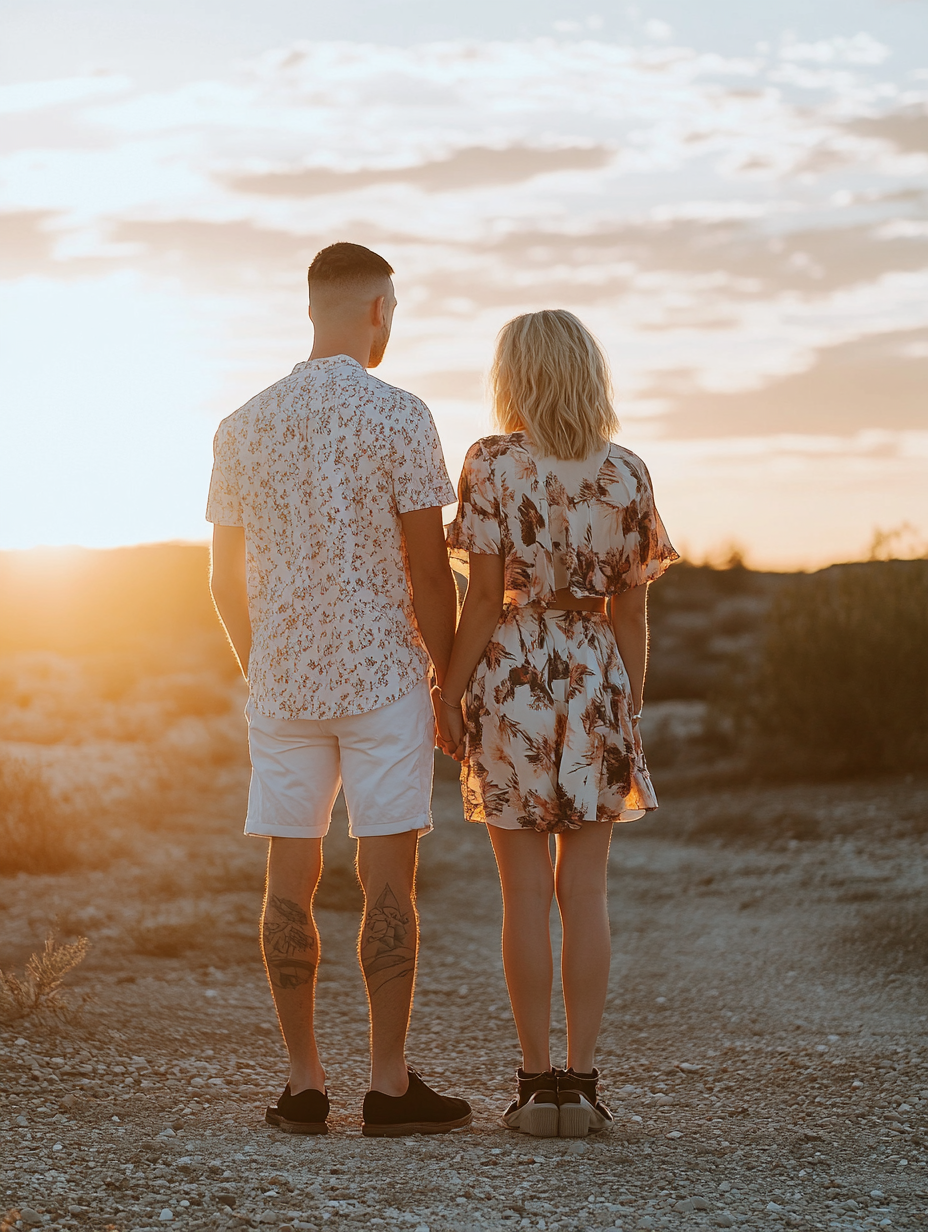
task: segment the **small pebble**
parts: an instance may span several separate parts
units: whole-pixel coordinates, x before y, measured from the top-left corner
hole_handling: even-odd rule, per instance
[[[163,1208],[160,1213],[159,1218],[160,1221],[167,1222],[173,1220],[173,1212],[168,1208]]]
[[[577,1155],[582,1154],[588,1150],[587,1144],[581,1140],[577,1140],[572,1142],[571,1142],[567,1149],[568,1153]]]
[[[734,1219],[729,1215],[725,1213],[719,1213],[713,1217],[713,1222],[716,1226],[726,1228],[732,1227],[734,1223]]]

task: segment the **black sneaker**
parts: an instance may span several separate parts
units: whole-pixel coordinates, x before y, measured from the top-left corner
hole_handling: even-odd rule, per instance
[[[567,1070],[556,1070],[559,1107],[559,1136],[563,1138],[581,1138],[592,1132],[597,1132],[613,1124],[613,1115],[597,1096],[597,1083],[600,1076],[599,1071],[595,1069],[589,1074],[576,1073],[572,1068]]]
[[[558,1085],[556,1073],[553,1069],[535,1074],[527,1074],[520,1068],[516,1075],[518,1083],[518,1097],[507,1109],[500,1119],[507,1128],[539,1137],[557,1137],[559,1130]]]
[[[473,1115],[469,1104],[463,1099],[442,1096],[430,1089],[414,1069],[408,1068],[409,1084],[406,1093],[398,1097],[392,1097],[377,1091],[369,1091],[364,1098],[362,1118],[362,1135],[367,1136],[402,1136],[420,1133],[425,1134],[442,1133],[469,1125]]]
[[[287,1133],[294,1134],[327,1134],[326,1120],[330,1107],[327,1091],[320,1091],[316,1089],[307,1089],[293,1096],[288,1083],[278,1101],[276,1107],[266,1107],[265,1122]]]

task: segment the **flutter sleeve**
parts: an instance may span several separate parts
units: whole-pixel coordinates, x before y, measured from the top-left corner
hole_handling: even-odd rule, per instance
[[[455,517],[447,529],[446,540],[453,567],[460,572],[467,573],[468,553],[502,555],[500,524],[500,510],[489,457],[481,440],[471,447],[466,455],[458,486],[458,504]]]
[[[627,510],[625,548],[626,558],[625,567],[622,571],[623,589],[629,589],[652,581],[661,576],[672,563],[680,558],[670,541],[654,500],[652,482],[647,468],[638,460],[637,486],[635,504]]]

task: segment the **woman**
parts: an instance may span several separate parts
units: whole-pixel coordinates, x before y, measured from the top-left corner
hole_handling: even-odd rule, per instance
[[[527,314],[510,321],[500,333],[492,373],[496,419],[504,435],[482,438],[468,451],[461,477],[457,515],[447,534],[453,561],[468,564],[469,585],[438,710],[441,745],[462,761],[462,784],[467,820],[487,823],[499,870],[504,908],[502,960],[523,1055],[516,1099],[502,1117],[508,1127],[539,1136],[582,1137],[613,1122],[598,1094],[594,1052],[604,1007],[611,958],[605,875],[613,822],[635,820],[657,806],[638,735],[647,652],[646,588],[676,557],[654,505],[648,469],[633,453],[609,441],[618,428],[606,359],[593,337],[573,314],[560,310]],[[556,897],[563,928],[561,971],[568,1031],[567,1067],[553,1070],[548,1049],[553,970],[549,923],[552,896]],[[548,840],[553,833],[557,844],[553,867]]]

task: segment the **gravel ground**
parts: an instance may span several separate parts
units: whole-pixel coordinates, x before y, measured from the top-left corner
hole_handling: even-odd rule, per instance
[[[581,1142],[531,1139],[506,1132],[495,1121],[510,1096],[518,1053],[500,965],[498,889],[486,836],[462,822],[454,783],[436,784],[437,832],[422,843],[422,956],[408,1056],[430,1083],[473,1102],[474,1127],[443,1137],[384,1141],[359,1136],[360,1104],[365,1088],[366,1013],[353,951],[357,917],[352,911],[323,909],[319,1019],[334,1109],[327,1138],[290,1139],[263,1125],[263,1110],[283,1085],[284,1057],[254,941],[260,896],[261,844],[238,837],[241,784],[209,814],[147,839],[144,857],[77,874],[10,878],[0,885],[1,962],[21,965],[51,918],[91,939],[89,958],[66,980],[72,1000],[87,1002],[76,1023],[56,1027],[28,1021],[0,1031],[0,1226],[116,1229],[269,1227],[403,1230],[764,1227],[833,1228],[915,1227],[927,1221],[928,1061],[923,936],[904,953],[880,922],[924,903],[926,837],[885,824],[887,817],[925,815],[925,785],[714,792],[668,801],[654,820],[616,829],[611,872],[615,962],[600,1059],[616,1129]],[[693,818],[781,816],[785,807],[815,815],[817,838],[751,845],[691,836]],[[339,864],[345,841],[333,838],[326,903],[339,907],[355,895]]]

